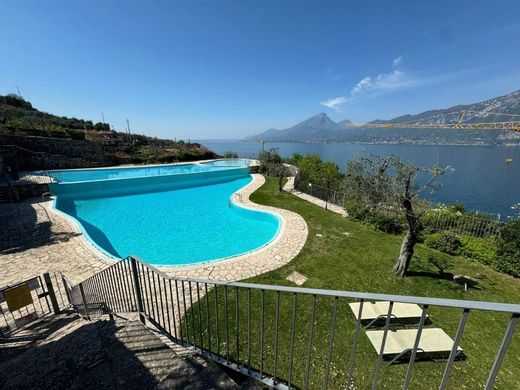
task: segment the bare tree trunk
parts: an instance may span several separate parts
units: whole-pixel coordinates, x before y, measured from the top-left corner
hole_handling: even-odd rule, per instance
[[[422,229],[422,225],[415,214],[412,205],[412,203],[409,199],[403,200],[403,206],[406,211],[406,216],[408,224],[408,231],[402,242],[399,256],[393,270],[397,277],[406,277],[407,272],[414,253],[414,249],[415,245],[418,241],[419,234]]]
[[[414,253],[414,247],[417,242],[417,236],[409,230],[406,235],[402,242],[399,256],[397,261],[393,269],[396,276],[405,277],[409,267],[412,258]]]

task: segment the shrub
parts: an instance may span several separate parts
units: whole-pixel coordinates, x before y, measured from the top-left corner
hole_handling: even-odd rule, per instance
[[[71,139],[76,140],[85,140],[85,135],[84,131],[72,130],[68,130],[69,135]]]
[[[387,233],[396,234],[401,234],[404,229],[403,225],[394,217],[387,215],[379,213],[375,213],[373,214],[369,214],[367,221],[375,226],[379,230]]]
[[[403,223],[398,217],[375,211],[368,210],[368,208],[361,205],[355,200],[350,199],[345,202],[344,206],[350,218],[360,221],[363,221],[373,225],[376,228],[381,231],[392,234],[401,234],[404,230],[405,227]]]
[[[347,200],[344,205],[345,209],[350,217],[356,220],[363,221],[367,218],[368,214],[368,212],[367,208],[360,205],[357,201],[353,200]]]
[[[268,168],[267,170],[267,166],[265,162],[261,161],[259,167],[259,173],[262,174],[267,174]]]
[[[424,239],[424,243],[429,247],[433,248],[445,253],[452,255],[457,255],[462,246],[462,244],[458,236],[452,233],[447,232],[445,233],[435,233],[429,236]]]
[[[483,238],[477,238],[469,236],[461,236],[462,247],[459,252],[462,256],[470,258],[475,259],[496,269],[496,251],[497,249],[495,240],[491,237]]]
[[[465,208],[463,203],[459,201],[450,206],[450,209],[455,213],[459,213],[464,214],[465,212]]]
[[[237,158],[239,157],[237,153],[232,151],[225,151],[223,155],[224,158],[227,159],[232,159]]]
[[[502,226],[501,233],[497,241],[497,257],[496,266],[497,270],[507,273],[514,276],[520,276],[520,219],[516,219],[510,221]]]

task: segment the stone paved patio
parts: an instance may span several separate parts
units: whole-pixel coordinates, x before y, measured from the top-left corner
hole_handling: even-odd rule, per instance
[[[0,287],[49,271],[62,272],[72,283],[77,283],[110,265],[113,261],[95,249],[81,233],[78,226],[69,219],[52,209],[52,201],[42,202],[37,197],[18,203],[0,204]],[[168,267],[159,268],[171,276],[185,276],[208,279],[229,280],[239,280],[273,270],[289,262],[300,252],[307,238],[308,230],[304,219],[297,214],[289,211],[255,204],[249,201],[249,196],[264,183],[265,179],[260,175],[253,175],[254,179],[252,183],[238,192],[241,196],[234,196],[234,201],[245,207],[273,212],[280,216],[283,222],[279,233],[273,241],[259,250],[233,258],[190,266]]]
[[[84,237],[73,229],[66,220],[48,211],[51,202],[39,203],[40,198],[30,198],[18,203],[8,203],[0,204],[0,287],[47,272],[61,272],[76,283],[105,268],[109,263],[91,250],[90,245],[86,244]]]

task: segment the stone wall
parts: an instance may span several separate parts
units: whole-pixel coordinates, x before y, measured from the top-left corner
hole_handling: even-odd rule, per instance
[[[20,136],[8,134],[0,134],[0,145],[16,145],[30,150],[36,152],[44,152],[50,154],[59,154],[67,157],[80,158],[96,161],[104,161],[104,156],[102,146],[94,142],[85,140],[75,140],[60,138],[41,137],[31,136]]]
[[[22,171],[56,169],[83,168],[105,166],[109,165],[114,162],[105,157],[101,146],[91,141],[25,136],[20,136],[0,134],[0,156],[4,167],[10,167],[11,171],[18,172]]]

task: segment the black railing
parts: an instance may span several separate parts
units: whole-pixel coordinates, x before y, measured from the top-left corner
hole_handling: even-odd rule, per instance
[[[276,389],[299,388],[376,388],[384,382],[387,386],[407,388],[413,385],[414,364],[418,358],[440,359],[424,349],[421,343],[427,332],[441,326],[451,333],[450,345],[441,357],[445,363],[441,375],[432,373],[427,383],[431,387],[436,379],[438,388],[445,389],[451,379],[460,381],[461,372],[453,379],[451,374],[457,360],[466,354],[471,358],[462,363],[471,383],[482,383],[485,389],[492,389],[512,339],[520,314],[520,305],[458,300],[302,288],[234,282],[170,277],[136,257],[130,257],[113,265],[76,286],[67,285],[71,302],[78,312],[89,318],[95,314],[118,312],[137,312],[143,323],[148,321],[177,343],[195,350],[204,356]],[[373,301],[388,304],[388,311],[377,318],[383,340],[375,353],[362,335],[366,331],[362,315],[369,311],[365,307]],[[406,369],[389,370],[382,364],[387,358],[387,341],[396,334],[395,327],[413,330],[413,344],[395,356],[391,356],[393,362],[404,362]],[[485,330],[496,334],[496,345],[464,343],[467,328],[479,332],[482,315],[492,315],[495,328]],[[420,313],[413,323],[403,324],[393,313],[397,312],[396,306],[403,303],[419,305]],[[503,373],[507,374],[516,363],[510,363]],[[359,309],[350,309],[353,302],[359,302]],[[425,371],[420,369],[420,380],[424,381]],[[470,314],[477,319],[468,326]]]
[[[53,313],[58,313],[62,309],[68,305],[65,295],[66,289],[63,283],[61,274],[54,272],[37,276],[5,286],[0,288],[0,336],[7,336],[12,332],[38,319]]]

